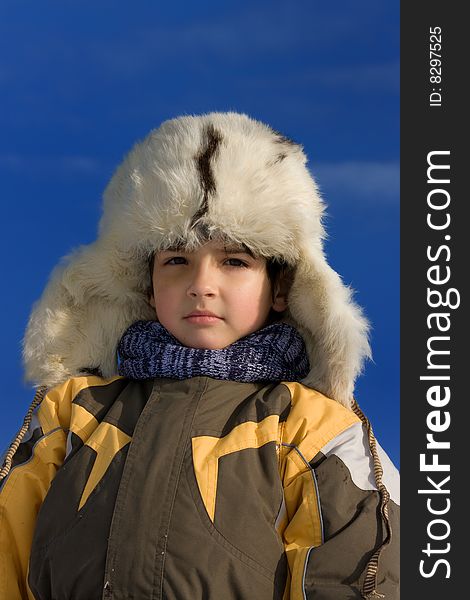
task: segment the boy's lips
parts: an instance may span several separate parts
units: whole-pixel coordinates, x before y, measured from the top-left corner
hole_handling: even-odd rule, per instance
[[[195,310],[184,317],[186,318],[196,316],[208,316],[220,318],[219,316],[212,312],[208,310]]]
[[[194,310],[183,318],[190,322],[195,323],[211,323],[223,319],[211,311],[205,310],[200,310],[202,311]]]

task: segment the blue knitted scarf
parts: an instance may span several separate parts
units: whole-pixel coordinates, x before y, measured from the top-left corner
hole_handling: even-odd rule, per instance
[[[273,323],[241,339],[222,349],[199,349],[184,346],[159,323],[155,321],[138,321],[129,327],[121,338],[118,348],[119,364],[119,374],[131,379],[139,380],[159,377],[164,378],[184,379],[196,376],[207,376],[217,379],[245,382],[266,381],[297,381],[308,375],[309,363],[303,339],[295,328],[285,323]]]

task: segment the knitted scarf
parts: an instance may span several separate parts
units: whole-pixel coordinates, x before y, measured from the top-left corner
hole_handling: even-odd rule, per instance
[[[196,376],[207,376],[217,379],[245,382],[266,381],[298,381],[309,373],[309,363],[303,339],[295,328],[285,323],[273,323],[241,339],[222,349],[199,349],[184,346],[159,323],[155,321],[138,321],[129,327],[123,335],[118,346],[119,374],[131,379],[141,380],[159,377],[164,378],[184,379]]]

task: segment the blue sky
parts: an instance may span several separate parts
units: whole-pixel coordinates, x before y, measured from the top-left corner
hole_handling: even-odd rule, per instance
[[[354,290],[372,325],[371,343],[374,357],[357,383],[356,399],[372,421],[377,437],[395,462],[399,463],[399,4],[396,0],[327,3],[311,0],[286,2],[253,0],[180,2],[59,0],[55,1],[5,0],[0,4],[0,170],[3,186],[1,198],[3,229],[1,239],[3,266],[1,305],[3,324],[0,447],[4,448],[19,426],[34,393],[22,382],[21,341],[33,302],[40,296],[52,268],[63,255],[95,238],[103,190],[115,168],[134,143],[167,118],[216,110],[234,110],[250,114],[304,145],[310,166],[328,206],[326,251],[331,264]]]

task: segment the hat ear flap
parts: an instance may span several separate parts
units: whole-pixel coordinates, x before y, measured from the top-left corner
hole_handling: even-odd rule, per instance
[[[299,329],[306,343],[311,369],[303,384],[318,390],[349,408],[352,404],[355,379],[361,372],[365,358],[370,358],[371,354],[368,338],[369,325],[361,310],[352,299],[352,290],[344,285],[339,276],[326,262],[322,253],[311,253],[305,252],[298,265],[290,292],[288,313],[290,322]]]
[[[82,247],[64,259],[63,263],[54,270],[39,302],[34,307],[27,328],[23,344],[23,353],[26,379],[40,385],[53,386],[73,376],[83,374],[84,370],[98,369],[103,376],[112,376],[117,374],[116,348],[120,338],[129,324],[137,320],[155,318],[155,313],[148,304],[145,291],[136,290],[131,292],[129,288],[129,277],[133,277],[142,282],[138,275],[143,267],[142,261],[136,261],[133,269],[128,261],[122,262],[116,254],[98,243]],[[126,284],[120,285],[124,276]]]

